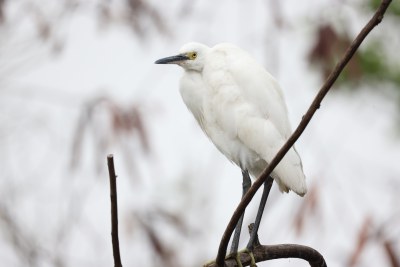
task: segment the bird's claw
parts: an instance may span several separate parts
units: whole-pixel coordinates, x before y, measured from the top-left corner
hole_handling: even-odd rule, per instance
[[[245,253],[247,253],[250,257],[251,258],[250,267],[257,267],[253,252],[250,250],[246,248],[246,249],[239,251],[235,253],[230,253],[232,254],[227,255],[225,259],[227,260],[228,259],[234,258],[236,262],[238,267],[243,267],[243,265],[240,259],[240,254]]]
[[[251,259],[250,266],[251,267],[257,267],[253,252],[252,250],[247,249],[243,250],[248,253]]]

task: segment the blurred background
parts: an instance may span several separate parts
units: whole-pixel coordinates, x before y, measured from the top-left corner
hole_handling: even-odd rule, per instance
[[[106,156],[114,153],[118,183],[121,257],[124,266],[198,266],[215,257],[221,236],[241,196],[241,172],[216,150],[203,134],[181,100],[178,90],[181,71],[178,67],[153,65],[156,59],[175,54],[185,42],[198,41],[212,46],[221,42],[232,42],[248,51],[278,79],[285,93],[293,129],[297,126],[322,83],[353,38],[370,18],[379,1],[312,0],[299,2],[294,0],[215,1],[153,0],[0,0],[0,261],[2,266],[112,266],[109,189]],[[265,212],[259,235],[262,244],[295,243],[311,246],[323,254],[329,266],[399,266],[400,256],[400,77],[400,1],[393,1],[382,23],[369,36],[327,97],[296,145],[302,157],[310,192],[303,198],[290,194],[281,195],[274,185]],[[292,259],[266,262],[258,266],[308,266],[306,262]],[[254,221],[259,195],[247,209],[244,226]],[[243,229],[241,247],[247,243],[248,233]]]

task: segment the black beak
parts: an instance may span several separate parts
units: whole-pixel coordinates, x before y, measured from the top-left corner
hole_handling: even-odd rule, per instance
[[[164,58],[160,59],[156,61],[155,60],[155,64],[172,64],[177,63],[181,61],[188,60],[189,58],[188,56],[181,54],[179,55],[177,55]]]

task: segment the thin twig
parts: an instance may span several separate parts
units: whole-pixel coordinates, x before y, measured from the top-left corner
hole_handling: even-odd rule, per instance
[[[110,187],[111,209],[111,231],[114,265],[116,267],[122,267],[120,255],[119,243],[118,230],[118,213],[117,196],[116,179],[117,177],[115,173],[114,163],[112,154],[107,156],[108,169],[109,171]]]
[[[381,4],[371,19],[358,35],[347,50],[341,60],[337,64],[323,85],[313,101],[307,112],[303,117],[299,125],[288,140],[272,160],[267,167],[242,199],[229,222],[221,240],[216,260],[217,266],[223,266],[228,244],[237,222],[247,206],[250,202],[255,194],[273,170],[304,131],[306,127],[319,107],[323,99],[330,89],[344,68],[355,53],[358,48],[365,38],[371,31],[376,26],[382,21],[385,12],[392,0],[382,0]]]

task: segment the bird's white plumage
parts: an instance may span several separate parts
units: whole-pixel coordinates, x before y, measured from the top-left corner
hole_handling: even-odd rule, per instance
[[[246,52],[231,44],[219,44],[211,48],[199,43],[189,43],[180,50],[181,55],[196,53],[196,58],[173,63],[181,65],[185,71],[180,83],[180,92],[185,103],[194,116],[205,133],[215,145],[226,157],[244,170],[248,170],[253,177],[258,177],[289,137],[291,133],[287,110],[282,92],[276,80]],[[281,191],[287,192],[291,190],[303,196],[307,191],[301,160],[296,150],[292,147],[272,173],[272,177],[276,180]]]

